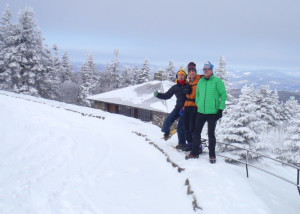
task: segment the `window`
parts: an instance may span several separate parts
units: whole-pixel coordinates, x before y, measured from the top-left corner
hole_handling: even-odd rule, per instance
[[[119,105],[119,114],[126,115],[124,116],[129,116],[130,118],[131,114],[131,110],[132,108],[131,107]]]
[[[142,120],[143,121],[151,121],[151,111],[147,110],[138,109],[138,118]]]

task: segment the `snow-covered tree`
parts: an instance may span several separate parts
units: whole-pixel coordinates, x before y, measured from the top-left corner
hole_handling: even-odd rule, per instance
[[[137,84],[139,84],[150,81],[150,70],[148,58],[147,60],[146,58],[143,66],[138,74],[137,79]]]
[[[278,109],[279,99],[278,95],[275,94],[275,97],[274,94],[270,89],[268,85],[262,85],[258,91],[257,95],[258,97],[258,104],[260,107],[261,119],[267,122],[269,128],[277,126],[279,123],[279,114]]]
[[[166,79],[167,79],[174,82],[176,79],[176,69],[174,65],[174,62],[173,61],[169,61],[169,63],[167,67],[165,72],[166,74]]]
[[[107,76],[105,76],[106,81],[108,85],[108,90],[113,90],[119,88],[121,84],[121,77],[120,73],[121,71],[120,67],[120,63],[118,59],[118,49],[115,49],[114,53],[114,57],[111,62],[112,63],[107,63],[107,65],[105,71]]]
[[[227,101],[231,103],[235,102],[235,99],[231,92],[230,87],[229,76],[227,72],[226,65],[225,57],[221,55],[219,63],[219,68],[217,68],[214,72],[215,76],[218,77],[223,80],[227,93]]]
[[[223,80],[224,84],[227,85],[229,84],[229,80],[227,72],[226,67],[225,57],[223,56],[220,57],[219,68],[217,68],[214,72],[215,76],[218,77]]]
[[[78,99],[80,104],[88,106],[92,106],[91,105],[90,101],[86,99],[88,96],[92,95],[95,88],[98,80],[96,79],[97,69],[95,61],[94,63],[94,58],[92,54],[89,54],[86,61],[82,66],[79,72],[80,80],[81,78],[80,84],[80,88],[79,95]]]
[[[67,81],[71,81],[73,74],[74,70],[73,72],[73,64],[71,60],[69,59],[68,54],[69,53],[65,52],[62,58],[62,60],[61,65],[62,69],[60,73],[60,78],[62,83],[66,82]]]
[[[131,67],[128,66],[123,72],[121,76],[122,76],[121,81],[121,87],[125,87],[129,86],[133,84],[133,72],[131,68]]]
[[[291,120],[288,124],[288,127],[286,128],[287,138],[284,142],[281,148],[280,147],[277,151],[279,154],[278,158],[297,165],[300,166],[300,112],[298,112]]]
[[[12,88],[12,79],[11,81],[12,71],[7,66],[7,62],[10,55],[7,51],[11,44],[11,40],[10,38],[13,34],[13,30],[14,26],[11,23],[12,14],[10,10],[9,5],[6,5],[6,7],[3,13],[2,17],[0,21],[0,89],[7,90],[11,90]]]
[[[42,63],[44,66],[46,70],[42,71],[42,74],[40,74],[44,77],[38,82],[39,86],[39,95],[42,97],[47,99],[58,100],[59,95],[58,94],[59,87],[61,86],[61,82],[59,77],[59,73],[56,69],[55,63],[54,59],[51,54],[51,50],[45,49],[44,52],[44,56],[42,59]]]
[[[137,65],[135,66],[134,67],[132,71],[133,78],[132,79],[132,84],[134,85],[138,84],[138,78],[140,71]]]
[[[294,117],[299,111],[300,110],[299,107],[298,101],[296,100],[294,96],[291,96],[285,103],[284,107],[286,115],[288,118],[289,119]]]
[[[9,69],[11,74],[12,79],[13,89],[16,92],[38,96],[41,89],[40,84],[44,79],[47,72],[47,67],[49,63],[49,56],[43,46],[41,33],[38,27],[34,18],[34,13],[31,8],[27,8],[20,11],[18,24],[12,26],[12,30],[10,33],[10,44],[12,45],[6,47],[5,53],[5,63],[6,69]]]
[[[266,128],[266,122],[262,121],[259,111],[260,107],[257,103],[256,91],[253,85],[249,86],[244,86],[241,91],[242,93],[239,98],[237,104],[232,106],[227,112],[221,120],[220,128],[218,130],[222,142],[228,143],[232,145],[248,149],[255,149],[255,144],[257,140],[259,131]],[[233,147],[221,146],[220,147],[221,151],[230,151],[233,158],[245,157],[247,151],[237,149]]]

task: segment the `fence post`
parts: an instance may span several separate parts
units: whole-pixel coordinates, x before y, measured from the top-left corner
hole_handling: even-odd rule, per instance
[[[300,171],[298,168],[297,171],[297,185],[299,186],[297,186],[299,194],[300,194],[299,180],[300,179],[299,172],[300,174],[299,170]]]
[[[247,179],[249,177],[248,168],[248,156],[249,152],[247,149],[246,158],[246,169]],[[299,173],[298,174],[299,176]]]

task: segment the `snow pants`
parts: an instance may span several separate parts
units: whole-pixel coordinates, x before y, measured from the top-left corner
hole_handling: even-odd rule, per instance
[[[209,152],[209,157],[215,157],[215,150],[216,142],[215,133],[216,123],[217,121],[216,114],[205,114],[199,113],[197,112],[196,122],[195,124],[195,128],[193,136],[193,141],[191,154],[198,155],[199,153],[199,147],[201,143],[201,133],[204,125],[207,121],[208,127],[208,132]]]
[[[192,143],[192,136],[195,128],[195,124],[197,115],[197,107],[195,106],[187,106],[184,108],[183,123],[183,127],[186,141],[189,143]]]
[[[174,122],[175,120],[179,118],[177,127],[178,143],[178,144],[185,145],[185,140],[183,126],[183,121],[182,116],[179,115],[179,113],[180,109],[175,107],[172,112],[168,115],[163,124],[161,131],[165,133],[170,133],[170,128]]]

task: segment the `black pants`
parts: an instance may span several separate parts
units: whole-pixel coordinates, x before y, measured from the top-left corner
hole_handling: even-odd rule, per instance
[[[206,121],[208,124],[209,151],[209,155],[210,157],[214,157],[215,155],[216,137],[215,139],[215,129],[217,120],[216,118],[216,114],[202,114],[197,112],[197,114],[195,128],[193,136],[192,154],[197,155],[199,154],[199,147],[201,143],[201,134],[203,127]]]
[[[197,115],[197,107],[195,106],[186,106],[184,109],[183,122],[183,126],[185,138],[188,143],[192,143],[193,139],[192,138],[193,131],[194,133],[196,119]]]

